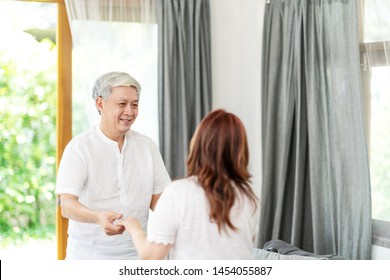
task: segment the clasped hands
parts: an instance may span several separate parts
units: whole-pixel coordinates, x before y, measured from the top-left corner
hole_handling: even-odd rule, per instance
[[[108,212],[104,211],[100,213],[99,212],[98,221],[98,222],[101,226],[106,234],[110,236],[115,235],[122,234],[126,229],[130,232],[132,228],[138,228],[140,224],[136,218],[130,216],[125,218],[123,218],[123,214],[118,213],[114,212]]]

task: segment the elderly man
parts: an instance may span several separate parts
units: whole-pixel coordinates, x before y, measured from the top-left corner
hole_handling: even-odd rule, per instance
[[[145,229],[148,222],[149,208],[153,210],[158,199],[163,190],[171,181],[157,147],[151,139],[130,129],[138,114],[138,108],[141,85],[127,73],[115,72],[110,72],[101,76],[96,80],[93,90],[93,98],[100,116],[100,124],[73,138],[66,147],[58,171],[56,193],[60,195],[62,215],[69,219],[68,242],[66,259],[139,259],[129,234],[123,234],[124,226],[116,224],[122,217],[131,216],[137,217]]]

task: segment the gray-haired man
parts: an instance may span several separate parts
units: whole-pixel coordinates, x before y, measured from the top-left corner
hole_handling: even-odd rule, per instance
[[[58,171],[56,193],[60,194],[62,215],[69,219],[67,255],[66,259],[139,259],[129,234],[123,234],[124,227],[116,224],[116,220],[129,216],[137,217],[145,229],[148,221],[149,208],[153,210],[156,203],[165,186],[171,181],[157,147],[152,140],[141,134],[131,130],[131,126],[137,118],[139,98],[141,88],[139,83],[132,77],[126,73],[118,72],[109,72],[99,77],[96,81],[93,90],[93,98],[100,115],[100,124],[73,138],[66,147],[61,160]]]

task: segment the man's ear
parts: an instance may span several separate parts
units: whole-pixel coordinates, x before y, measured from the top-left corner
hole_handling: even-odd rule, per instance
[[[96,101],[96,107],[100,113],[103,109],[104,103],[104,99],[100,96],[96,99],[95,103]]]

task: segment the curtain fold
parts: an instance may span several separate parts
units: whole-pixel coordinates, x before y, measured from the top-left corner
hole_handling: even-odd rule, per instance
[[[188,152],[189,142],[198,123],[211,110],[211,59],[210,36],[210,13],[209,0],[163,0],[156,1],[157,17],[159,32],[159,82],[158,86],[159,104],[160,149],[168,171],[173,179],[185,176],[185,162]]]
[[[293,1],[273,0],[266,4],[264,24],[262,79],[263,178],[260,228],[258,240],[259,248],[272,239],[281,239],[305,250],[318,254],[337,254],[348,259],[369,259],[371,255],[371,205],[368,157],[363,118],[356,2],[351,0],[317,1],[301,0]]]

